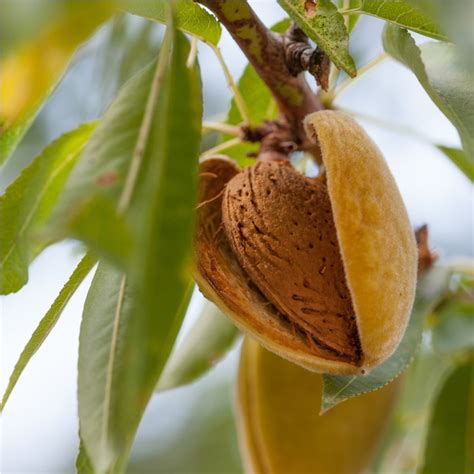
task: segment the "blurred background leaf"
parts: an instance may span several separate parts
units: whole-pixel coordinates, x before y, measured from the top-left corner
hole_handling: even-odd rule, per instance
[[[474,276],[458,273],[455,283],[455,289],[438,307],[432,318],[431,325],[431,333],[433,350],[445,354],[454,353],[474,349]]]
[[[234,402],[234,388],[236,373],[237,351],[232,351],[223,361],[193,384],[157,394],[151,400],[132,451],[127,473],[138,474],[151,471],[157,474],[184,473],[203,474],[241,474],[243,470],[237,442],[237,431],[233,412]]]
[[[63,8],[61,13],[58,12],[56,21],[46,25],[36,38],[31,38],[30,42],[20,45],[0,62],[0,74],[2,78],[0,89],[0,164],[6,161],[11,154],[37,114],[42,104],[51,92],[66,68],[76,48],[92,34],[96,27],[110,17],[114,10],[114,2],[101,0],[96,2],[85,3],[77,1],[67,2],[67,7]]]
[[[450,474],[455,472],[461,474],[471,474],[474,469],[474,412],[474,357],[471,356],[468,360],[461,364],[453,371],[444,384],[436,400],[430,422],[426,447],[424,464],[419,473],[423,474]]]
[[[414,360],[403,376],[404,380],[404,387],[396,407],[393,419],[381,444],[377,455],[369,469],[370,473],[384,474],[390,472],[416,473],[418,468],[423,460],[424,443],[432,404],[446,377],[452,369],[452,360],[432,351],[428,343],[424,341]]]
[[[455,148],[443,146],[439,145],[438,148],[458,167],[471,182],[474,182],[474,160],[469,158],[467,154],[463,150]]]
[[[167,390],[191,383],[202,376],[219,362],[234,345],[240,334],[235,325],[210,301],[205,301],[197,320],[189,331],[184,340],[174,348],[159,379],[156,391]]]
[[[474,48],[474,36],[472,33],[472,26],[474,23],[474,2],[471,0],[458,0],[454,1],[436,0],[405,0],[413,5],[423,9],[423,11],[437,22],[452,41],[454,41],[462,52],[460,66],[474,73],[474,56],[472,52]]]
[[[44,146],[60,134],[77,127],[80,123],[93,120],[100,116],[123,83],[153,60],[156,56],[162,36],[163,26],[140,17],[120,13],[115,15],[92,35],[89,41],[85,42],[80,49],[80,54],[74,55],[62,79],[39,112],[31,127],[19,144],[11,159],[6,162],[0,170],[0,189],[4,189],[18,174],[20,170],[31,162]],[[63,1],[53,0],[45,0],[52,10],[55,5],[62,12]],[[12,11],[22,11],[20,5],[32,3],[28,2],[17,2],[11,7]],[[52,18],[57,17],[51,13]]]
[[[474,75],[461,68],[457,49],[453,44],[429,42],[418,47],[413,39],[407,31],[391,25],[387,25],[384,30],[383,39],[385,49],[387,53],[411,69],[431,99],[457,129],[460,135],[464,150],[470,163],[474,163],[474,94],[472,94],[472,85],[474,81]]]

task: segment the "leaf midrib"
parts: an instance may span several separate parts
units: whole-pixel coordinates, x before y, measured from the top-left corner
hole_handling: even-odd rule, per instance
[[[121,279],[114,317],[113,324],[112,336],[106,374],[106,380],[104,394],[104,415],[102,425],[100,440],[100,452],[105,453],[107,448],[108,433],[111,410],[112,387],[114,367],[117,354],[117,344],[120,324],[122,317],[122,313],[125,296],[125,292],[127,281],[127,277],[124,273]]]

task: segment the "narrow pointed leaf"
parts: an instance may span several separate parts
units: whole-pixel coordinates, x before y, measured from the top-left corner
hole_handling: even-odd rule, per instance
[[[135,262],[131,274],[138,289],[136,311],[127,340],[127,359],[119,381],[120,396],[115,407],[113,425],[116,436],[123,439],[137,426],[146,404],[151,396],[170,353],[185,314],[192,288],[192,246],[197,185],[197,176],[202,108],[199,74],[196,65],[188,69],[186,62],[190,46],[183,33],[175,31],[173,35],[172,55],[160,90],[158,102],[153,118],[138,187],[139,191],[131,210],[138,238]]]
[[[2,79],[0,85],[0,165],[6,161],[33,121],[44,102],[51,93],[67,66],[77,47],[91,35],[98,25],[110,17],[114,9],[113,2],[108,0],[101,0],[92,2],[85,2],[73,1],[64,9],[64,13],[28,43],[12,52],[0,62],[0,75]]]
[[[431,16],[426,14],[422,9],[415,6],[408,1],[402,0],[359,0],[359,4],[357,8],[359,12],[379,18],[387,21],[402,28],[406,28],[419,34],[427,36],[436,39],[446,41],[448,40],[447,36],[442,32]]]
[[[221,26],[214,16],[208,12],[199,5],[190,0],[179,0],[175,2],[175,19],[177,28],[202,40],[217,45],[220,39],[221,33]],[[130,13],[148,18],[161,23],[167,23],[167,9],[169,4],[169,0],[121,0],[122,8],[126,11]]]
[[[474,360],[472,356],[469,360],[457,367],[447,379],[436,400],[432,414],[426,444],[424,465],[419,474],[449,474],[453,473],[470,474],[474,471]]]
[[[139,148],[144,153],[136,189],[128,212],[139,239],[131,271],[128,276],[104,263],[100,267],[86,304],[81,335],[79,374],[79,402],[80,430],[85,449],[97,472],[122,472],[138,425],[171,350],[187,306],[192,286],[190,263],[201,117],[200,83],[196,67],[186,67],[189,45],[183,34],[168,26],[158,65],[148,78],[154,84],[144,83],[149,96],[141,103],[151,121],[149,128],[139,123],[137,131],[130,131],[118,122],[129,118],[124,109],[138,107],[133,98],[137,92],[135,87],[126,89],[131,97],[122,92],[119,113],[109,118],[109,129],[122,126],[127,139],[136,138],[134,143],[124,142],[133,155],[139,139]],[[103,150],[119,150],[121,159],[124,153],[116,145],[126,137],[104,131]],[[103,160],[115,155],[100,155]],[[149,92],[159,90],[157,95]]]
[[[235,326],[213,303],[206,301],[198,319],[182,342],[172,353],[161,375],[156,391],[167,390],[191,383],[203,375],[220,361],[232,347],[239,335],[239,331]]]
[[[129,331],[130,321],[133,315],[133,299],[134,293],[125,274],[107,263],[100,263],[96,272],[85,302],[79,342],[78,387],[80,430],[83,442],[82,453],[78,462],[83,463],[87,458],[85,450],[91,463],[94,467],[94,472],[113,472],[112,468],[120,455],[121,447],[114,442],[111,426],[114,406],[121,394],[117,389],[118,372],[123,369],[125,356],[124,343]]]
[[[443,297],[447,290],[451,273],[447,268],[440,267],[434,269],[419,282],[415,303],[409,323],[403,338],[395,353],[380,365],[372,370],[368,375],[360,376],[343,376],[323,375],[324,387],[321,408],[323,412],[328,410],[345,400],[359,395],[379,389],[397,377],[410,363],[420,342],[424,319],[429,312],[433,310],[436,305]]]
[[[470,163],[474,163],[474,94],[472,94],[472,85],[474,81],[474,73],[467,72],[461,65],[462,60],[455,45],[438,42],[429,42],[418,47],[408,32],[392,25],[386,25],[383,36],[384,48],[394,58],[411,69],[431,99],[441,111],[452,123],[459,132],[464,151]]]
[[[469,158],[464,151],[456,148],[441,146],[436,147],[443,152],[464,174],[469,179],[474,183],[474,159],[469,159]]]
[[[317,2],[306,2],[299,0],[277,0],[281,6],[288,14],[301,28],[329,57],[337,67],[345,71],[353,78],[356,74],[356,68],[353,60],[348,50],[348,33],[342,16],[338,11],[336,6],[329,0],[320,0]]]
[[[32,236],[49,217],[67,178],[78,159],[95,126],[94,122],[82,126],[63,135],[48,146],[20,175],[7,189],[0,199],[0,294],[6,294],[17,291],[25,284],[28,278],[28,267],[30,262],[46,243],[36,241]]]
[[[0,406],[0,410],[3,410],[11,393],[27,365],[33,356],[39,349],[56,324],[64,309],[73,295],[95,264],[95,258],[88,253],[80,262],[62,289],[54,302],[33,333],[30,339],[23,350],[15,366],[10,378]]]

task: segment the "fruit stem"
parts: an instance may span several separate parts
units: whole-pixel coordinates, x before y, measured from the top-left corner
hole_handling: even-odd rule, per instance
[[[243,121],[247,124],[250,124],[251,122],[250,114],[246,103],[238,88],[228,67],[221,52],[220,48],[209,43],[207,43],[212,50],[216,56],[220,64],[227,81],[229,87],[234,97],[235,102]]]
[[[203,131],[215,131],[224,133],[228,135],[237,136],[241,136],[241,130],[239,126],[231,125],[225,123],[209,121],[203,121],[202,125]]]
[[[390,56],[386,53],[382,53],[360,68],[358,70],[356,78],[348,78],[343,81],[327,93],[323,93],[321,98],[324,104],[330,109],[333,103],[339,95],[356,82],[365,74],[371,70],[382,62]]]
[[[218,154],[226,149],[239,144],[242,143],[242,139],[239,137],[235,137],[237,138],[234,138],[219,144],[214,147],[207,150],[203,153],[201,154],[200,158],[206,158],[216,154]]]

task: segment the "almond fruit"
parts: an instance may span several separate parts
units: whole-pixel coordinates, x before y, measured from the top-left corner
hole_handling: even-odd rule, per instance
[[[242,171],[226,158],[216,157],[201,163],[201,201],[196,242],[198,284],[205,295],[227,313],[241,329],[251,334],[270,350],[309,369],[340,374],[363,373],[382,362],[396,349],[406,328],[415,293],[417,266],[416,242],[397,186],[380,152],[363,130],[350,118],[338,112],[324,111],[309,115],[304,122],[308,136],[319,142],[325,171],[319,178],[308,178],[297,172],[288,161],[262,161]]]

